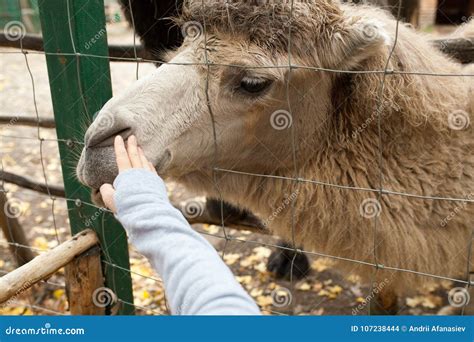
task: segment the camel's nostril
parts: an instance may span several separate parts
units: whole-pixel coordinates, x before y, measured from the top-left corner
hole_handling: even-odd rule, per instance
[[[123,129],[107,132],[101,132],[91,137],[86,143],[86,148],[91,148],[113,146],[114,140],[117,135],[121,135],[124,140],[126,140],[133,133],[132,129],[128,127]]]

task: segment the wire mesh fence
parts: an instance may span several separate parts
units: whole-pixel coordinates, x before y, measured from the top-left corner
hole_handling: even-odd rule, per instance
[[[386,230],[380,216],[391,209],[386,204],[386,197],[401,197],[425,203],[444,202],[465,207],[474,203],[473,195],[434,193],[430,194],[400,191],[385,185],[389,176],[383,173],[391,165],[386,165],[385,156],[387,146],[391,144],[383,129],[387,110],[392,104],[387,102],[384,94],[390,78],[407,75],[414,77],[451,77],[457,81],[474,77],[472,72],[439,72],[428,70],[413,70],[395,69],[394,57],[399,43],[399,34],[402,23],[397,19],[387,53],[383,68],[379,70],[366,70],[297,64],[294,50],[295,20],[305,20],[299,17],[301,8],[312,3],[295,1],[251,3],[232,1],[195,1],[193,6],[201,8],[202,19],[183,22],[182,31],[185,38],[202,42],[202,61],[178,61],[141,58],[137,53],[139,46],[133,33],[133,58],[84,53],[84,47],[77,44],[71,25],[68,32],[60,32],[69,35],[73,52],[28,51],[22,47],[19,51],[4,50],[0,51],[4,55],[19,54],[23,57],[31,84],[31,101],[37,122],[35,137],[1,134],[2,140],[29,140],[36,142],[44,188],[48,199],[56,243],[62,242],[56,217],[57,202],[65,200],[74,206],[67,211],[76,210],[84,226],[89,226],[91,221],[100,222],[100,229],[104,235],[108,234],[104,217],[109,210],[67,194],[64,199],[52,194],[44,147],[45,143],[56,143],[65,148],[82,149],[84,142],[73,137],[67,139],[55,138],[45,134],[41,128],[42,117],[37,104],[37,88],[34,75],[30,67],[29,56],[35,54],[47,56],[72,57],[76,62],[77,79],[81,78],[81,60],[105,59],[112,62],[118,60],[136,63],[134,73],[138,81],[142,63],[162,65],[178,65],[184,67],[200,67],[205,69],[202,91],[212,133],[213,156],[211,166],[213,187],[220,203],[220,229],[216,231],[201,231],[201,233],[223,241],[222,256],[225,260],[229,244],[235,243],[275,248],[295,252],[291,264],[289,289],[276,286],[271,292],[272,305],[264,309],[270,313],[280,314],[279,308],[290,306],[295,282],[292,278],[295,259],[300,254],[336,260],[355,269],[360,266],[372,268],[369,294],[363,304],[354,314],[360,314],[371,311],[370,300],[382,287],[395,280],[398,274],[412,274],[430,279],[451,281],[467,289],[456,288],[449,302],[464,309],[469,302],[472,238],[474,231],[465,237],[465,248],[457,250],[458,254],[466,253],[465,277],[455,277],[381,262],[386,254],[380,251],[382,231]],[[375,108],[367,108],[373,125],[377,127],[377,144],[376,157],[377,181],[371,186],[360,186],[356,184],[340,184],[321,179],[310,179],[301,174],[302,167],[298,148],[303,138],[299,129],[301,125],[292,109],[296,100],[292,98],[294,86],[292,82],[299,70],[330,75],[372,75],[378,78],[378,85],[374,91]],[[288,134],[291,152],[288,158],[292,165],[286,174],[248,171],[237,163],[234,168],[222,167],[219,162],[221,156],[219,130],[211,87],[214,69],[224,67],[245,70],[274,70],[284,72],[285,106],[271,114],[271,125],[275,133],[283,131]],[[367,241],[371,241],[370,256],[363,260],[319,251],[299,248],[302,240],[299,236],[302,223],[299,217],[301,209],[298,205],[302,192],[307,192],[310,187],[363,193],[367,195],[358,206],[361,215],[372,225],[371,234],[363,237]],[[274,20],[279,22],[275,40],[285,36],[287,63],[264,65],[250,65],[242,63],[226,63],[214,58],[212,36],[207,27],[213,25],[205,20],[209,18],[205,13],[214,4],[230,11],[238,11],[239,6],[261,6],[282,12],[287,16],[283,25],[281,16]],[[282,246],[272,242],[238,236],[228,230],[224,209],[225,196],[222,192],[220,179],[233,175],[247,177],[257,183],[261,180],[271,180],[278,184],[290,184],[290,195],[286,202],[275,205],[271,208],[272,216],[263,221],[264,226],[271,226],[279,217],[282,211],[289,211],[289,246]],[[446,114],[446,122],[453,131],[469,129],[470,113],[453,107],[452,112]],[[162,282],[154,276],[134,271],[115,263],[107,253],[109,246],[104,245],[104,265],[156,283]],[[103,305],[109,306],[114,301],[137,307],[148,313],[164,313],[161,309],[138,306],[106,290]],[[6,215],[12,220],[22,215],[22,203],[10,195],[5,205]],[[6,32],[12,40],[19,40],[21,45],[25,32],[21,22],[17,22]],[[79,83],[80,97],[76,100],[83,104],[84,111],[89,110],[86,101],[88,89],[83,89]],[[381,34],[380,27],[372,25],[366,33],[371,39]],[[66,0],[68,20],[70,24],[75,15],[71,9],[72,0]],[[82,206],[94,208],[94,216],[80,215]],[[4,245],[31,249],[38,252],[35,247],[2,241]],[[31,308],[50,311],[55,314],[63,313],[30,303]],[[64,284],[48,280],[49,285],[63,288]],[[432,260],[433,263],[451,264],[452,260]],[[11,221],[7,220],[7,232],[13,236]],[[4,177],[1,192],[7,193]],[[2,175],[6,172],[2,158]],[[132,19],[131,26],[135,33],[135,23]],[[98,31],[96,35],[103,36],[106,32]],[[398,7],[399,14],[402,8],[400,0]],[[15,119],[7,125],[16,125]],[[232,26],[230,13],[228,25]],[[423,160],[421,153],[417,160]],[[442,224],[436,230],[443,230]],[[202,210],[198,204],[198,212]]]

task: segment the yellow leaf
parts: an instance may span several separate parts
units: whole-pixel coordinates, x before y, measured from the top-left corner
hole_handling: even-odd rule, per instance
[[[308,282],[304,282],[296,286],[297,290],[306,291],[310,290],[312,287]]]
[[[253,254],[244,259],[240,262],[240,266],[244,267],[248,267],[254,264],[259,261],[260,258],[257,255]]]
[[[225,261],[227,265],[232,265],[242,256],[239,254],[234,253],[236,254],[229,253],[224,255],[224,261]]]
[[[318,258],[312,262],[311,267],[317,271],[318,272],[322,272],[328,268],[334,265],[334,262],[331,260],[327,258]]]
[[[257,297],[262,295],[263,291],[262,289],[255,288],[250,291],[250,295],[253,297]]]
[[[269,306],[273,304],[273,300],[271,296],[258,296],[256,299],[257,304],[260,306],[264,307]]]
[[[361,279],[360,276],[353,274],[351,274],[347,277],[348,281],[349,281],[353,283],[357,283],[357,284],[361,283]]]
[[[329,294],[329,292],[328,291],[323,289],[324,290],[319,291],[318,295],[321,296],[328,296]]]
[[[39,249],[43,250],[47,250],[48,248],[48,240],[44,239],[46,238],[41,236],[36,238],[35,238],[33,242],[33,246]]]
[[[59,299],[64,296],[65,292],[64,289],[57,289],[53,292],[53,296],[57,299]]]
[[[267,287],[268,287],[268,289],[272,290],[276,288],[277,288],[277,284],[273,282],[269,283]]]
[[[331,293],[336,295],[340,294],[343,290],[342,286],[336,285],[328,288],[329,292],[331,292]]]
[[[430,295],[428,296],[426,296],[422,302],[422,306],[426,308],[433,309],[441,305],[442,303],[442,298],[438,296]]]
[[[266,263],[262,262],[260,262],[260,263],[254,266],[254,269],[261,273],[265,273],[267,272]]]
[[[261,246],[253,249],[253,251],[258,257],[267,258],[270,256],[272,251],[268,248]]]
[[[412,308],[416,307],[421,304],[422,300],[423,301],[422,297],[418,296],[416,296],[412,298],[408,297],[406,298],[406,302],[407,306],[411,307]]]
[[[239,283],[244,284],[249,284],[251,282],[252,278],[251,276],[247,275],[245,276],[236,276],[236,279]]]
[[[30,316],[33,315],[33,312],[28,308],[24,310],[22,314],[22,315],[26,315]]]
[[[205,225],[204,224],[203,229],[210,234],[215,235],[219,232],[220,228],[219,226],[213,225]]]

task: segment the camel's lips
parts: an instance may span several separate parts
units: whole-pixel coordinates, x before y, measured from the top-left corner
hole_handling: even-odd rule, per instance
[[[104,206],[100,193],[100,186],[107,183],[112,184],[118,173],[112,147],[88,148],[83,155],[79,164],[77,172],[77,176],[80,182],[91,189],[91,199],[93,203],[99,206]],[[158,161],[153,163],[157,171],[160,175],[164,174],[172,159],[172,153],[167,149],[158,159]]]

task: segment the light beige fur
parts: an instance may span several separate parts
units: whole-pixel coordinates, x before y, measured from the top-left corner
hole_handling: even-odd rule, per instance
[[[383,71],[395,40],[396,21],[385,12],[371,7],[342,5],[328,0],[295,2],[292,10],[289,2],[230,1],[227,5],[222,1],[187,1],[182,17],[176,20],[181,24],[192,23],[205,29],[205,34],[187,38],[180,48],[168,54],[168,63],[105,105],[96,121],[114,113],[114,124],[106,129],[94,122],[86,136],[86,144],[92,140],[99,141],[127,127],[134,132],[161,174],[183,183],[195,191],[222,198],[259,214],[274,233],[307,249],[335,256],[442,276],[466,279],[468,248],[474,223],[474,204],[383,194],[381,200],[381,210],[375,230],[375,219],[362,216],[364,200],[377,198],[377,192],[338,188],[306,182],[212,171],[213,167],[289,178],[293,177],[353,187],[378,189],[380,185],[380,144],[384,190],[420,195],[474,199],[474,140],[472,124],[461,130],[452,129],[454,117],[459,114],[466,119],[473,118],[473,77],[424,76],[398,73],[411,72],[447,74],[474,73],[472,68],[464,68],[433,48],[425,36],[400,24],[396,47],[387,67],[397,73],[387,75],[382,89],[383,73],[343,73],[301,68],[302,66],[353,71]],[[111,147],[85,148],[78,166],[78,175],[84,183],[96,189],[101,184],[112,180],[116,173]],[[272,86],[262,97],[249,97],[235,91],[235,83],[244,75],[274,80]],[[390,278],[388,287],[399,292],[413,290],[427,278],[379,270],[376,279]],[[279,109],[291,112],[292,126],[282,130],[272,128],[271,115]],[[375,269],[343,260],[340,267],[371,279]],[[217,152],[215,148],[210,113],[214,120],[217,139]],[[289,59],[290,48],[292,65],[301,66],[288,70]],[[286,204],[285,198],[295,199],[294,206]],[[377,112],[380,116],[380,143]],[[208,68],[206,62],[216,63]]]

